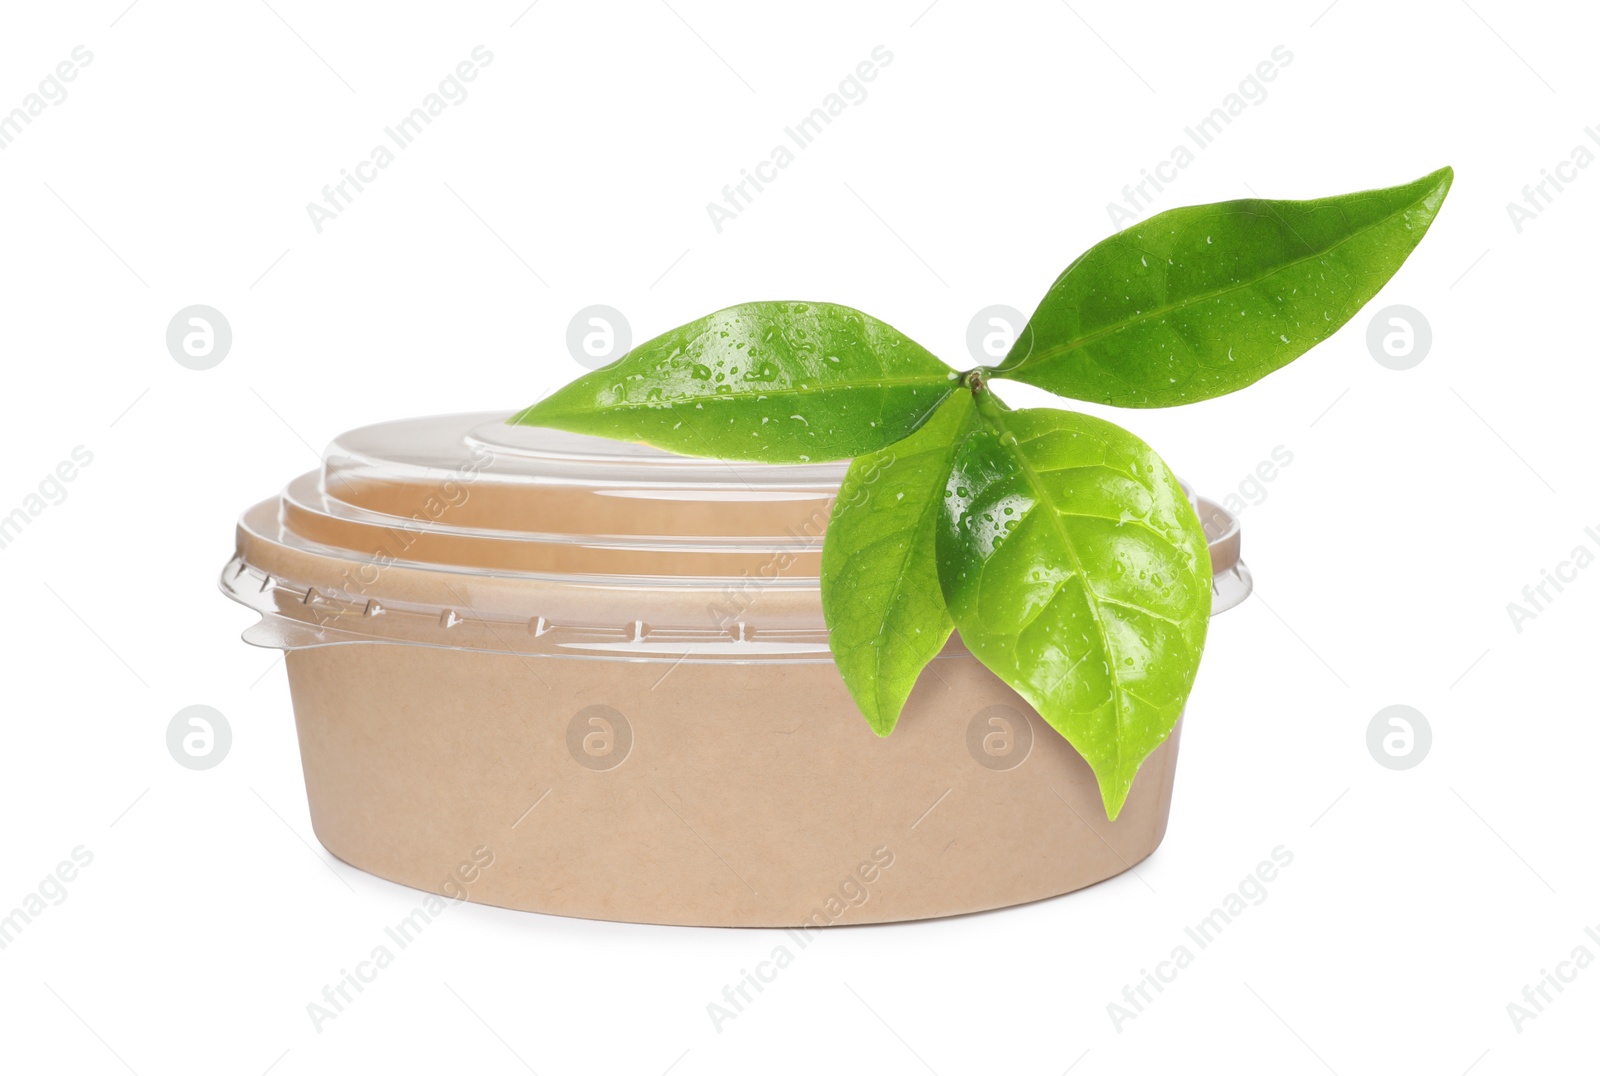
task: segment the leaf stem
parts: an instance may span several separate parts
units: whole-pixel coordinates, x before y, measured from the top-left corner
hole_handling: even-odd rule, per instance
[[[962,384],[970,390],[979,413],[997,427],[1002,426],[1004,413],[1010,410],[988,385],[987,377],[992,371],[986,367],[979,367],[962,374]]]

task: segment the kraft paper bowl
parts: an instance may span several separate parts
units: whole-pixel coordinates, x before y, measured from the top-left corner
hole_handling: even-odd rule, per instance
[[[816,580],[821,537],[845,465],[762,466],[683,458],[644,447],[504,424],[505,413],[402,420],[354,430],[332,443],[323,465],[244,513],[221,589],[260,614],[245,641],[284,650],[313,827],[327,850],[357,868],[421,890],[515,909],[643,923],[784,927],[910,920],[996,908],[1066,893],[1123,872],[1154,851],[1165,833],[1178,753],[1178,730],[1144,763],[1117,822],[1107,822],[1089,765],[954,638],[923,674],[893,735],[878,739],[855,708],[828,651]],[[1193,500],[1211,539],[1217,612],[1249,594],[1236,522],[1214,502]]]

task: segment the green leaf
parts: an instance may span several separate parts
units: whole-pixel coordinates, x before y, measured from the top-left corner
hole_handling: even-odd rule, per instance
[[[1090,416],[1048,409],[1007,411],[989,394],[980,403],[984,423],[966,438],[956,453],[937,536],[939,576],[950,613],[967,649],[1032,705],[1089,762],[1097,777],[1109,819],[1120,811],[1140,762],[1168,736],[1180,716],[1197,671],[1211,608],[1211,570],[1204,531],[1174,476],[1150,447],[1123,429]]]
[[[615,439],[637,441],[685,454],[724,459],[785,463],[844,459],[882,448],[914,432],[959,383],[958,375],[929,352],[887,324],[851,308],[828,303],[758,302],[730,307],[670,331],[633,349],[619,360],[584,377],[513,417],[512,423],[552,427]]]
[[[970,391],[955,392],[915,434],[885,449],[855,458],[843,482],[826,533],[821,564],[821,598],[832,650],[843,679],[874,732],[883,737],[891,732],[921,671],[945,644],[953,627],[940,590],[935,548],[936,525],[957,446],[978,419]]]
[[[1403,186],[1307,201],[1244,200],[1183,208],[1161,213],[1092,247],[1055,281],[994,376],[1027,382],[1066,397],[1124,407],[1162,407],[1202,400],[1235,391],[1282,367],[1340,328],[1387,282],[1426,233],[1452,183],[1453,171],[1447,167]]]

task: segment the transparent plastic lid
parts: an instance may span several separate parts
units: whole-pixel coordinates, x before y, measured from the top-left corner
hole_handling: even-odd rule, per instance
[[[510,411],[404,419],[352,430],[330,444],[321,469],[293,479],[280,495],[249,509],[239,522],[237,553],[223,573],[222,589],[264,616],[245,638],[262,645],[290,648],[345,642],[384,641],[529,653],[678,654],[697,646],[745,654],[827,654],[817,581],[822,537],[846,463],[777,466],[690,458],[643,446],[506,423]],[[1190,494],[1209,536],[1217,584],[1214,612],[1237,603],[1249,590],[1248,574],[1239,560],[1238,523],[1220,507]]]
[[[846,464],[773,467],[687,458],[644,446],[507,423],[508,412],[415,418],[361,428],[336,438],[325,455],[323,470],[292,481],[280,499],[284,537],[362,556],[386,551],[407,562],[450,570],[613,576],[734,576],[759,568],[778,550],[798,553],[792,575],[815,574],[820,536]]]

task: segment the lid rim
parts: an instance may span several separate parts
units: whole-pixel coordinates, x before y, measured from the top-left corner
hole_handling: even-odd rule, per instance
[[[676,656],[708,650],[707,660],[763,660],[749,653],[754,641],[776,647],[774,660],[798,660],[806,653],[829,661],[820,597],[821,548],[844,464],[732,464],[539,428],[505,426],[506,411],[402,420],[360,428],[335,438],[322,470],[298,475],[275,496],[250,507],[238,520],[236,553],[219,583],[226,594],[262,614],[254,635],[286,649],[360,641],[569,656],[578,651],[624,651],[623,660],[643,660],[645,648]],[[1236,604],[1251,589],[1236,516],[1182,484],[1184,496],[1207,531],[1214,613]]]

